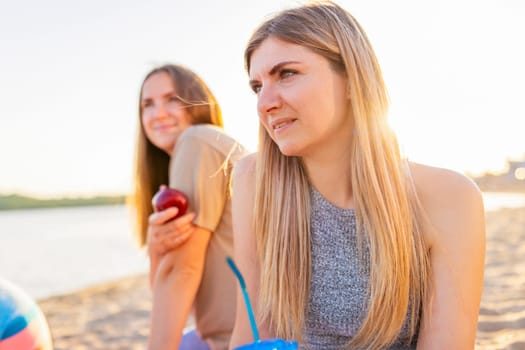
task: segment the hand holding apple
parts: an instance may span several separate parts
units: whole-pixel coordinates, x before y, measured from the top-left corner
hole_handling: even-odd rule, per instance
[[[161,211],[166,209],[170,207],[176,206],[179,211],[175,217],[176,218],[185,214],[188,207],[189,201],[188,197],[181,191],[176,189],[163,186],[159,190],[152,198],[152,204],[155,211]]]

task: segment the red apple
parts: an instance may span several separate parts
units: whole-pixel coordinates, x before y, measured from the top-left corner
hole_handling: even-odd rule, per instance
[[[172,188],[164,187],[159,190],[152,198],[152,204],[155,211],[161,211],[166,209],[170,207],[176,206],[179,210],[178,214],[174,217],[176,218],[185,214],[189,203],[188,197],[181,191]]]

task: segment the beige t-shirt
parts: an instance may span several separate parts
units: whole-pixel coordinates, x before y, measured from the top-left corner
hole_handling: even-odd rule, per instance
[[[194,221],[195,224],[212,232],[211,238],[207,249],[204,272],[194,305],[194,313],[197,329],[202,338],[208,342],[212,350],[227,349],[234,323],[235,313],[236,279],[226,262],[226,257],[233,255],[233,243],[230,186],[231,171],[235,162],[247,153],[245,149],[220,128],[209,124],[198,124],[188,128],[179,136],[175,146],[170,165],[170,187],[179,189],[189,196],[189,211],[194,211],[197,215]]]

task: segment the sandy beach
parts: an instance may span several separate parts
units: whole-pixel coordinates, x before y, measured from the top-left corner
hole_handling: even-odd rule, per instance
[[[477,349],[525,349],[525,208],[518,209],[505,209],[495,212],[487,212],[487,250],[484,288],[478,326]]]
[[[74,293],[42,299],[37,301],[46,317],[53,337],[55,350],[86,350],[90,349],[125,350],[144,349],[148,335],[151,300],[147,276],[141,275],[122,279],[109,283],[88,288]]]
[[[39,304],[48,320],[54,341],[55,350],[113,349],[144,349],[148,333],[149,315],[151,300],[146,276],[140,275],[89,288],[70,294],[39,300]],[[478,328],[476,350],[499,349],[525,349],[525,208],[501,210],[487,213],[487,246],[485,282]]]

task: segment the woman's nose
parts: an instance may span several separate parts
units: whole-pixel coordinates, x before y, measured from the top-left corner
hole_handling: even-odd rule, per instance
[[[262,115],[269,113],[281,107],[282,100],[279,91],[274,86],[270,85],[264,85],[259,92],[257,106],[259,114]]]
[[[166,118],[168,115],[166,106],[164,104],[160,104],[156,106],[155,113],[155,117],[158,118]]]

